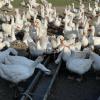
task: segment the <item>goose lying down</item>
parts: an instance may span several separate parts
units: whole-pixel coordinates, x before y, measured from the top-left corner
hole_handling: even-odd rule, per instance
[[[44,65],[40,63],[40,62],[44,59],[40,58],[35,61],[33,61],[27,58],[20,56],[10,56],[10,55],[6,57],[5,60],[4,65],[2,62],[0,65],[0,77],[1,77],[14,83],[18,83],[27,79],[33,75],[35,68],[37,68],[43,71],[45,74],[50,75],[51,73],[51,71],[44,66]]]
[[[8,48],[7,50],[0,52],[0,63],[3,63],[6,57],[7,56],[11,53],[15,55],[18,55],[18,53],[15,49],[11,48]]]
[[[44,72],[46,72],[44,73],[49,75],[51,72],[49,69],[45,68],[45,66],[39,63],[35,62],[34,63],[32,66],[27,66],[19,64],[2,64],[1,62],[0,67],[0,77],[1,77],[7,80],[17,84],[18,83],[27,79],[33,75],[35,68],[37,68],[43,71]]]

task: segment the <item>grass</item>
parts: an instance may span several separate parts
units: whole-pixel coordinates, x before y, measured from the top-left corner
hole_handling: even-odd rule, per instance
[[[13,6],[16,7],[20,7],[20,4],[22,0],[14,0],[14,2],[12,2]]]
[[[79,5],[79,0],[48,0],[48,2],[50,2],[55,6],[65,6],[70,4],[71,6],[72,2],[74,2],[76,7]],[[13,4],[15,8],[16,7],[20,7],[20,2],[23,0],[14,0]],[[90,1],[88,0],[84,0],[88,3]],[[40,2],[40,0],[36,0],[39,2]],[[93,1],[95,0],[90,0]]]
[[[65,6],[69,4],[72,4],[72,2],[75,2],[75,4],[78,4],[78,1],[76,0],[47,0],[50,2],[55,6]],[[20,2],[23,0],[14,0],[14,2],[12,3],[14,6],[15,7],[19,7],[20,6]],[[39,2],[41,1],[39,0],[38,0]]]

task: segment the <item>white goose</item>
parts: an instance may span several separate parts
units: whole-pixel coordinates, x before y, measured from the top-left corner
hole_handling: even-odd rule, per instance
[[[96,1],[95,3],[95,8],[93,8],[97,11],[100,11],[100,8],[98,3]]]
[[[66,65],[67,69],[71,71],[80,75],[82,75],[88,71],[89,71],[90,67],[91,69],[92,60],[91,59],[87,59],[79,58],[71,57],[67,59]],[[77,63],[76,64],[76,62],[77,62]]]
[[[55,21],[54,24],[56,27],[60,27],[61,23],[61,18],[58,17],[60,16],[57,16]]]
[[[15,13],[15,21],[16,29],[20,31],[21,29],[22,31],[23,25],[23,21],[21,16],[19,12],[19,9],[17,7],[15,10],[16,15]]]
[[[41,0],[41,1],[46,7],[48,5],[48,1],[46,0]]]
[[[61,35],[60,35],[56,38],[55,34],[54,36],[51,36],[50,39],[51,44],[53,49],[57,48],[61,43],[61,41],[65,40],[63,39],[65,38]]]
[[[9,36],[11,36],[11,25],[6,23],[3,23],[2,26],[2,30],[3,30],[6,37]]]
[[[23,6],[25,6],[25,1],[23,0],[20,4]]]
[[[55,62],[57,65],[59,63],[62,58],[64,61],[66,61],[66,57],[70,57],[71,53],[71,51],[69,47],[68,45],[67,47],[67,42],[65,41],[63,41],[63,47],[62,51],[58,56],[58,57]]]
[[[3,34],[4,33],[0,32],[0,50],[4,48],[5,46],[9,47],[10,45],[10,43],[6,41],[3,41],[4,37],[3,39]]]
[[[15,27],[14,18],[15,17],[11,16],[11,24],[9,25],[11,29],[8,29],[12,31],[11,32],[10,34],[4,34],[4,41],[8,42],[10,46],[10,43],[16,40],[15,33],[16,25]],[[7,36],[6,37],[6,35],[7,35]],[[8,37],[9,36],[11,37]]]
[[[100,56],[97,54],[91,51],[90,52],[90,57],[93,61],[93,65],[92,66],[95,70],[99,71],[100,69]]]
[[[43,71],[44,72],[46,72],[44,73],[48,75],[52,72],[43,65],[37,62],[32,61],[26,58],[25,58],[18,56],[8,56],[8,58],[6,58],[5,63],[6,64],[2,64],[1,62],[0,67],[0,77],[1,77],[12,82],[16,83],[16,84],[22,81],[24,81],[33,75],[35,68],[37,68]],[[15,59],[17,60],[14,60]]]
[[[88,10],[91,12],[93,10],[89,2]]]
[[[99,47],[100,47],[100,37],[95,37],[97,36],[90,35],[89,38],[89,44],[92,45]]]
[[[98,16],[97,21],[95,23],[95,31],[97,32],[95,32],[97,36],[100,36],[100,16]]]
[[[83,35],[81,40],[82,46],[83,47],[84,47],[88,46],[89,42],[87,37],[84,35]]]
[[[5,4],[6,3],[2,0],[1,2],[0,0],[0,8],[2,8]]]
[[[32,7],[37,8],[40,4],[35,1],[37,0],[29,0],[29,3]]]
[[[93,17],[96,17],[96,9],[93,9],[92,13]]]
[[[86,59],[82,58],[78,57],[80,58],[72,56],[70,49],[67,47],[64,48],[64,49],[60,54],[56,60],[55,63],[58,63],[61,59],[62,58],[66,63],[66,68],[71,71],[80,75],[82,75],[88,71],[89,71],[90,67],[91,69],[92,60],[90,59]],[[76,62],[77,62],[77,63],[76,64]]]
[[[75,43],[69,45],[69,46],[72,52],[73,51],[80,51],[81,49],[82,43],[81,42],[77,42]]]
[[[41,5],[41,17],[44,18],[45,16],[45,9],[43,5]]]
[[[75,13],[79,12],[79,10],[75,8],[75,4],[73,2],[72,4],[72,11]]]
[[[1,63],[4,62],[5,58],[11,53],[15,55],[19,54],[18,53],[15,49],[11,48],[8,48],[7,50],[0,52],[0,61]]]
[[[47,37],[43,37],[45,38],[42,38],[35,43],[33,42],[35,41],[31,42],[33,41],[30,42],[28,41],[29,48],[31,55],[36,56],[40,56],[44,54],[48,54],[52,53],[52,49],[51,45],[48,44],[50,44]]]
[[[8,2],[8,9],[13,9],[13,5],[12,5],[10,0]]]

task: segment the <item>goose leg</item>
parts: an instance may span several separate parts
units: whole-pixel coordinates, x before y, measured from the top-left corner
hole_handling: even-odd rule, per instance
[[[96,80],[100,80],[100,76],[96,75]]]
[[[70,80],[74,80],[75,79],[74,76],[68,76],[67,78]]]
[[[96,80],[100,80],[100,72],[96,71],[98,72],[95,71],[96,75]]]
[[[14,100],[18,99],[17,98],[19,93],[18,89],[17,84],[11,83],[10,85],[9,83],[9,88],[13,88],[14,90],[14,98],[13,96]]]
[[[21,95],[20,94],[24,92],[24,88],[20,87],[21,86],[16,86],[15,89],[14,98],[18,100],[17,98]]]
[[[82,82],[83,78],[83,75],[82,75],[78,78],[76,78],[76,81],[81,82]]]
[[[9,88],[13,88],[14,90],[14,99],[15,99],[19,97],[20,93],[23,93],[24,92],[24,88],[20,86],[18,85],[20,84],[16,84],[13,83],[9,84]],[[17,99],[17,100],[18,100],[19,99]]]
[[[96,80],[100,80],[100,76],[96,76]]]

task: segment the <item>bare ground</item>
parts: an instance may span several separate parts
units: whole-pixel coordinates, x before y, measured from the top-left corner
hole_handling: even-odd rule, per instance
[[[78,82],[75,80],[70,80],[66,77],[69,75],[69,72],[66,70],[65,65],[61,67],[64,68],[60,70],[60,74],[59,74],[55,83],[53,87],[49,96],[48,100],[97,100],[97,99],[100,95],[100,80],[96,80],[95,77],[95,73],[91,72],[92,71],[88,72],[85,76],[85,78],[82,82]]]

